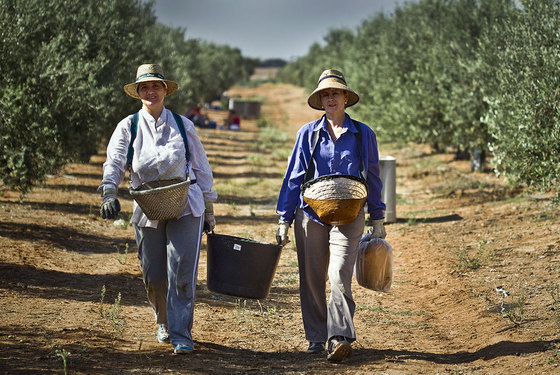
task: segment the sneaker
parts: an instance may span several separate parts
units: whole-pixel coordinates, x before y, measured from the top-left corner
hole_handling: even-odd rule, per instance
[[[160,324],[158,328],[157,334],[157,338],[160,343],[170,342],[169,341],[169,334],[167,325],[163,324]]]
[[[351,344],[343,337],[338,336],[332,338],[329,342],[329,347],[327,356],[327,360],[333,362],[339,362],[346,358],[350,356],[352,352]]]
[[[193,351],[193,347],[188,345],[182,344],[178,344],[174,346],[174,353],[177,354],[185,354],[192,353]]]
[[[322,342],[310,342],[306,353],[312,354],[323,353],[325,350],[325,344]]]

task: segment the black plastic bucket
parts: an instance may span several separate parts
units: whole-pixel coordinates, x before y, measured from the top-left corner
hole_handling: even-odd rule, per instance
[[[279,261],[282,247],[278,245],[258,242],[238,237],[208,233],[207,240],[207,287],[214,292],[234,296],[255,299],[262,299],[267,297],[274,277],[276,268]]]

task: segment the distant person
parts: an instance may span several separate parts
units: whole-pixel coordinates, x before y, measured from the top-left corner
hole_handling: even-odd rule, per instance
[[[225,128],[229,130],[240,130],[240,119],[235,110],[229,110],[228,112],[228,116],[226,119],[225,124]]]
[[[349,357],[352,351],[351,344],[357,338],[353,321],[355,306],[351,291],[353,269],[358,253],[358,246],[364,230],[365,216],[363,201],[358,200],[358,205],[345,224],[331,224],[324,222],[302,196],[302,185],[308,178],[318,181],[337,175],[355,183],[360,183],[366,200],[372,225],[366,236],[381,238],[386,236],[383,221],[384,204],[381,200],[382,183],[380,176],[378,149],[375,132],[368,126],[353,120],[345,113],[345,109],[357,103],[360,97],[348,87],[343,75],[340,71],[328,69],[320,75],[317,87],[308,98],[309,107],[325,112],[320,119],[304,125],[299,131],[288,165],[278,199],[277,212],[280,216],[276,237],[279,244],[284,245],[288,242],[288,229],[293,224],[298,259],[301,309],[305,334],[309,345],[306,353],[327,353],[327,360],[337,362]],[[330,300],[326,303],[326,284],[327,274],[331,285]]]
[[[191,353],[194,347],[191,331],[193,323],[194,301],[202,231],[204,226],[211,231],[215,226],[213,203],[217,198],[216,192],[212,190],[213,176],[205,151],[192,122],[186,118],[175,114],[164,107],[164,99],[178,90],[178,84],[164,78],[162,67],[154,64],[144,64],[138,68],[135,82],[123,86],[126,94],[141,101],[142,107],[137,114],[128,116],[119,122],[109,142],[107,149],[107,159],[103,166],[103,177],[99,189],[102,193],[101,217],[108,219],[116,218],[121,208],[117,195],[117,188],[123,180],[128,166],[132,188],[136,189],[146,183],[170,180],[184,181],[188,177],[191,182],[182,215],[166,220],[150,220],[135,201],[131,222],[134,226],[138,255],[149,302],[153,309],[158,326],[157,335],[158,342],[171,342],[175,353]],[[136,136],[131,143],[132,123],[136,121]],[[186,141],[181,133],[181,127],[184,131]],[[128,165],[128,154],[132,158]],[[129,144],[133,153],[129,154]]]
[[[186,115],[187,118],[192,121],[195,126],[205,128],[203,127],[207,127],[208,118],[205,115],[201,113],[201,108],[197,105],[193,106],[187,110]]]
[[[196,105],[189,107],[189,108],[186,112],[185,117],[192,121],[195,117],[196,116],[200,116],[201,114],[200,107],[197,105]]]

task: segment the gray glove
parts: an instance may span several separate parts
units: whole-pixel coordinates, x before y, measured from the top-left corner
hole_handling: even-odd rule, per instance
[[[103,219],[115,219],[119,213],[121,209],[119,200],[117,198],[116,189],[112,188],[103,188],[103,199],[100,210],[100,213]]]
[[[288,232],[290,225],[289,223],[283,221],[279,221],[278,229],[277,230],[276,234],[276,238],[278,245],[284,246],[285,245],[289,242],[288,236]]]
[[[211,202],[205,202],[205,209],[206,207],[204,222],[204,231],[207,232],[212,232],[214,229],[216,225],[216,221],[214,216],[213,203]]]
[[[383,238],[383,240],[386,236],[386,231],[384,227],[384,219],[379,219],[377,220],[372,220],[372,226],[362,238],[362,240],[369,240],[373,238]]]

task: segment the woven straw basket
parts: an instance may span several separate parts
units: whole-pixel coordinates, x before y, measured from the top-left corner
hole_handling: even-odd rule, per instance
[[[315,212],[321,221],[329,225],[342,225],[350,223],[356,219],[367,198],[368,191],[367,186],[363,179],[354,176],[346,175],[325,175],[312,180],[303,184],[302,189],[303,199]]]
[[[190,180],[165,180],[152,182],[143,184],[137,189],[129,189],[131,195],[141,208],[145,215],[151,220],[165,220],[179,217],[184,211]]]

